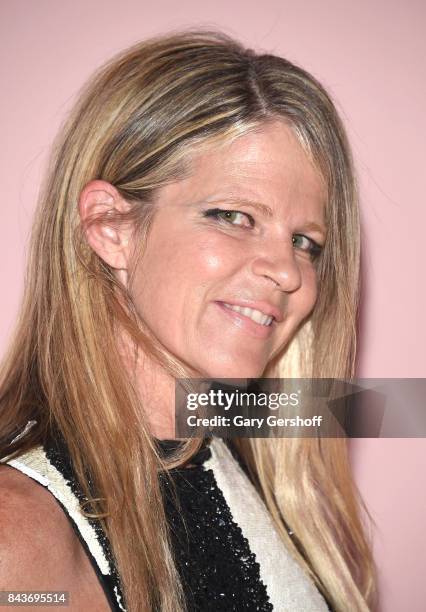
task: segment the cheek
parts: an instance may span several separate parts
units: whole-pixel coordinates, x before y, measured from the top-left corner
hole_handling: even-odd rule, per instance
[[[297,306],[299,313],[301,319],[309,315],[314,308],[318,295],[317,278],[317,274],[314,268],[311,265],[302,271],[302,287],[297,300]]]
[[[135,274],[133,295],[140,314],[150,323],[154,317],[158,324],[168,321],[177,328],[180,323],[197,317],[201,306],[215,294],[215,289],[221,281],[231,275],[237,264],[235,254],[220,236],[179,237],[169,240],[152,240]]]
[[[187,255],[181,265],[192,277],[194,268],[204,273],[204,277],[198,277],[201,283],[205,279],[224,278],[232,273],[238,266],[240,261],[239,256],[239,252],[229,239],[217,233],[205,233],[192,241],[192,245],[187,247]]]

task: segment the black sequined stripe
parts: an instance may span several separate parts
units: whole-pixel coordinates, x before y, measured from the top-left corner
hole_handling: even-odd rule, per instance
[[[176,564],[181,577],[189,612],[269,612],[273,610],[265,586],[260,577],[260,569],[254,554],[250,549],[248,541],[243,535],[241,529],[234,521],[229,507],[217,483],[212,470],[206,469],[201,465],[193,468],[172,470],[168,476],[161,474],[161,480],[166,512],[168,518]],[[174,480],[178,494],[179,508],[175,504],[170,479]]]
[[[188,612],[269,612],[273,610],[264,584],[261,580],[259,564],[239,526],[234,522],[230,508],[218,486],[212,470],[204,468],[204,462],[212,455],[206,441],[200,450],[190,461],[195,467],[173,469],[160,475],[160,480],[176,566],[180,575],[186,599]],[[56,438],[47,445],[46,451],[49,461],[61,472],[80,502],[87,501],[76,480],[63,440]],[[119,578],[107,538],[97,521],[87,519],[95,530],[113,574],[107,577],[98,570],[98,575],[104,586],[110,590],[112,598],[115,602],[114,586],[122,599]],[[158,441],[165,455],[176,447],[175,441]],[[177,501],[174,495],[173,479],[176,487]],[[120,609],[117,602],[114,611]]]

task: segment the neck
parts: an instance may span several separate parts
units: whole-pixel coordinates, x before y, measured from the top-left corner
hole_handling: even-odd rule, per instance
[[[175,439],[175,416],[174,412],[175,396],[175,379],[165,369],[140,348],[135,355],[134,344],[123,331],[119,337],[118,348],[123,364],[138,393],[143,409],[148,420],[150,430],[153,436],[159,439]]]
[[[170,375],[156,362],[146,354],[142,354],[138,359],[138,364],[135,370],[135,382],[141,401],[143,407],[148,420],[151,432],[158,439],[175,439],[175,413],[174,409],[175,399],[175,379]]]

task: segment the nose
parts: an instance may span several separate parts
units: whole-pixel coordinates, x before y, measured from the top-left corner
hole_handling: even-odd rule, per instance
[[[268,249],[257,255],[253,259],[251,267],[253,274],[271,280],[277,287],[286,292],[292,292],[296,290],[301,286],[302,280],[301,272],[298,264],[296,260],[293,247],[285,244],[281,240],[279,244],[271,240],[268,246]]]

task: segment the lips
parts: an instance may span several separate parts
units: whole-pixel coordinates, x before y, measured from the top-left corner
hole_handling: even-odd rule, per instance
[[[264,315],[274,318],[277,322],[281,322],[283,319],[283,315],[279,308],[269,302],[263,301],[238,300],[226,299],[228,300],[221,300],[221,304],[228,304],[232,306],[237,306],[243,308],[248,308],[259,311]]]
[[[261,325],[269,326],[273,323],[274,317],[263,313],[259,310],[247,307],[243,307],[235,305],[231,305],[227,303],[223,302],[223,305],[227,308],[233,311],[241,314],[249,318],[253,321]]]
[[[235,328],[257,339],[268,339],[274,332],[276,321],[274,315],[266,312],[265,303],[257,302],[246,302],[238,301],[238,303],[228,301],[218,301],[214,302],[222,314]],[[269,324],[259,322],[244,314],[244,310],[239,312],[230,306],[240,306],[242,309],[249,308],[253,311],[257,311],[263,321],[269,322]],[[282,315],[276,308],[269,304],[267,308],[270,313],[276,313],[278,318],[282,321]],[[262,304],[263,311],[258,308]],[[250,307],[248,304],[254,304]]]

